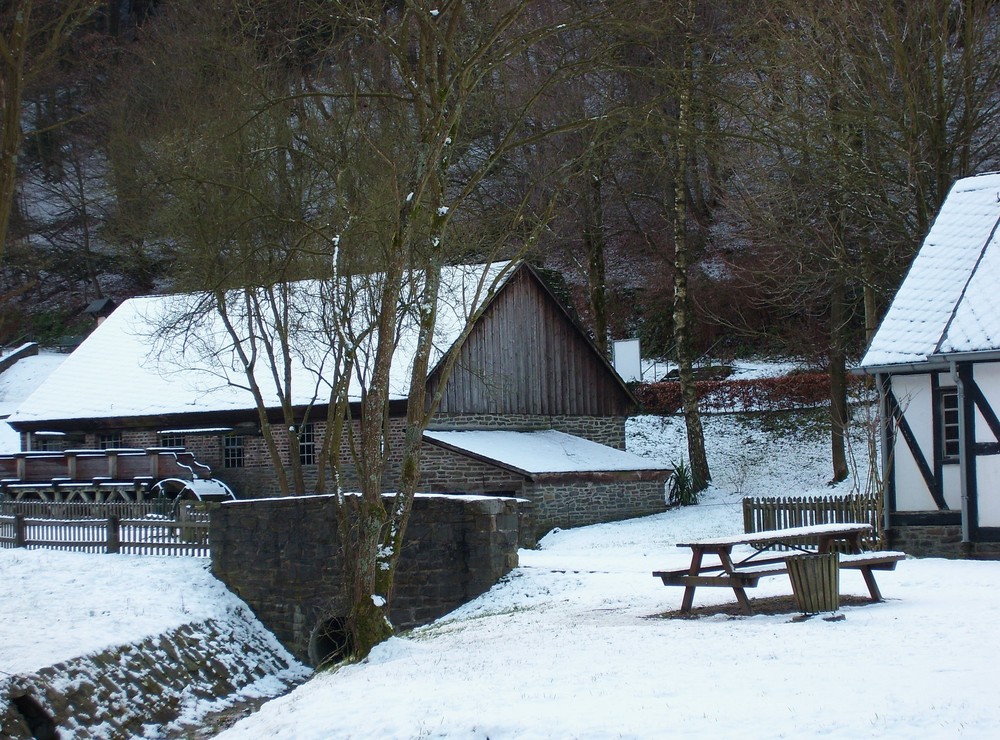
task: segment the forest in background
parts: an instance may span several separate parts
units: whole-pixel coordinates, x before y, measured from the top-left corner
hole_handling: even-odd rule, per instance
[[[954,178],[997,168],[998,41],[996,3],[946,0],[882,3],[861,1],[538,0],[492,3],[469,10],[479,27],[503,36],[502,55],[470,84],[456,131],[444,201],[462,201],[453,218],[451,261],[472,261],[503,240],[553,272],[600,347],[611,337],[639,336],[646,356],[672,357],[678,242],[683,242],[695,354],[783,353],[802,357],[823,368],[857,356],[885,308]],[[363,156],[353,136],[395,138],[383,151],[389,156],[420,128],[391,105],[375,106],[353,94],[367,81],[391,73],[363,20],[421,5],[400,0],[379,3],[263,0],[12,0],[0,11],[4,171],[0,191],[10,205],[2,258],[0,344],[34,340],[50,344],[90,328],[83,310],[90,301],[275,277],[298,277],[326,272],[336,239],[355,229],[354,244],[381,239],[379,200],[392,201],[385,163]],[[346,259],[377,266],[378,256],[355,249]],[[404,94],[435,95],[417,79]],[[282,244],[265,259],[254,244]]]

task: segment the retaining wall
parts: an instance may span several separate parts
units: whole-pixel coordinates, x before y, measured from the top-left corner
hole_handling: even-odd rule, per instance
[[[243,620],[236,615],[222,624],[212,620],[188,625],[143,641],[76,658],[26,674],[0,676],[0,737],[15,740],[46,736],[45,729],[59,733],[54,736],[79,740],[140,737],[157,728],[178,737],[201,726],[207,712],[218,711],[239,701],[276,695],[306,679],[311,672],[295,660],[247,614]],[[41,712],[29,721],[16,705],[34,704]]]
[[[332,496],[261,499],[226,503],[212,514],[212,572],[252,608],[259,618],[297,658],[315,665],[324,655],[316,642],[326,625],[347,615],[348,602],[344,594],[335,501]],[[527,515],[524,503],[512,498],[420,495],[416,496],[397,576],[390,616],[397,627],[405,628],[427,623],[486,591],[517,564],[518,534]]]

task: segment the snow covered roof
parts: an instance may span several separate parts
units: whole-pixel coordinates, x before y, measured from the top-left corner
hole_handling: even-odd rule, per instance
[[[217,311],[199,312],[195,307],[207,297],[201,293],[133,298],[122,303],[10,416],[11,423],[79,419],[134,417],[198,412],[238,411],[255,409],[243,366]],[[330,287],[318,280],[290,284],[284,302],[291,312],[295,336],[289,367],[292,376],[291,401],[294,406],[327,401],[335,360],[328,326],[331,322],[330,310],[320,310],[322,292]],[[486,291],[496,280],[497,291],[515,270],[510,262],[450,267],[443,270],[431,368],[459,338],[469,316],[492,295]],[[371,276],[367,287],[360,287],[350,314],[333,317],[340,328],[363,336],[349,392],[353,400],[360,399],[362,385],[375,360],[372,309],[378,276]],[[390,398],[406,399],[417,340],[417,322],[412,314],[401,324],[390,377]],[[269,365],[261,359],[254,373],[267,407],[281,407]],[[177,323],[192,318],[193,331],[178,330]],[[233,316],[242,301],[242,294],[232,295]],[[422,277],[414,273],[411,289]]]
[[[959,179],[953,186],[860,364],[863,368],[921,363],[942,354],[1000,350],[1000,312],[996,312],[996,292],[1000,279],[1000,248],[997,231],[1000,220],[1000,172]]]
[[[67,355],[47,352],[33,356],[23,357],[8,369],[0,374],[0,419],[5,419],[49,377],[68,357]],[[4,421],[0,421],[0,454],[20,451],[20,435]]]
[[[425,431],[424,438],[441,446],[488,461],[528,476],[558,473],[623,472],[628,471],[665,471],[664,465],[652,460],[562,432],[552,430],[524,432],[520,431],[471,430],[467,431]]]

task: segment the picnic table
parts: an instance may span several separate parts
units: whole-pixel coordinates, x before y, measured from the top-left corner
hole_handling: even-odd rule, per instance
[[[805,547],[805,541],[818,542],[818,553],[829,553],[836,542],[844,542],[848,553],[840,555],[840,568],[857,569],[862,573],[873,601],[881,601],[882,597],[874,576],[873,570],[891,570],[906,554],[899,552],[862,552],[861,538],[871,532],[871,526],[863,523],[836,523],[711,538],[676,544],[692,550],[691,564],[687,569],[670,571],[655,571],[653,575],[662,579],[664,585],[685,586],[680,612],[690,613],[697,586],[731,587],[738,601],[746,614],[753,614],[745,588],[756,587],[760,578],[788,573],[787,557],[799,554],[816,552]],[[754,548],[754,553],[738,561],[733,561],[733,548],[744,545]],[[789,548],[788,554],[778,554],[772,549],[779,545]],[[719,563],[705,563],[705,555],[714,555]]]

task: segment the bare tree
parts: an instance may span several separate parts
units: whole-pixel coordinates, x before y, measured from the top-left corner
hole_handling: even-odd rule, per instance
[[[17,182],[18,160],[23,138],[22,121],[22,104],[26,83],[54,60],[67,39],[99,6],[101,0],[67,0],[63,2],[45,2],[38,0],[13,0],[0,10],[0,263],[3,260]]]
[[[713,181],[717,169],[715,140],[721,136],[715,108],[725,96],[714,68],[719,65],[719,49],[727,32],[722,7],[688,0],[666,3],[623,4],[618,10],[618,26],[626,51],[622,59],[632,79],[631,124],[640,137],[639,150],[650,159],[646,169],[655,173],[659,180],[652,189],[658,199],[662,222],[671,226],[673,271],[672,332],[678,367],[688,439],[688,452],[694,492],[705,488],[711,479],[695,389],[691,279],[703,250],[718,184]]]
[[[420,472],[421,437],[440,399],[427,396],[426,379],[433,362],[446,379],[459,348],[442,358],[434,343],[445,266],[474,256],[478,262],[521,255],[533,245],[551,209],[537,206],[529,181],[519,192],[498,192],[499,174],[535,141],[581,125],[575,120],[536,130],[531,115],[539,100],[575,70],[571,63],[543,69],[533,65],[532,52],[544,41],[588,21],[560,4],[510,0],[485,11],[466,2],[421,3],[338,2],[296,5],[291,18],[273,15],[268,3],[238,3],[230,8],[165,12],[160,24],[174,63],[165,70],[149,64],[125,110],[118,109],[117,168],[128,173],[141,161],[153,178],[124,187],[121,194],[151,193],[134,211],[176,257],[175,272],[185,287],[208,292],[211,321],[220,320],[245,372],[242,382],[254,393],[262,429],[267,429],[267,397],[250,378],[265,377],[280,394],[294,385],[295,335],[289,309],[301,303],[281,294],[287,281],[304,275],[324,279],[322,324],[333,348],[324,448],[331,481],[342,507],[345,579],[352,597],[347,622],[354,654],[361,657],[393,630],[388,617],[396,568]],[[472,273],[460,326],[464,338],[505,267]],[[397,396],[401,361],[408,379],[405,429],[401,441],[391,433],[389,400]],[[340,434],[351,451],[360,486],[359,496],[345,496],[340,484]],[[505,84],[513,68],[526,71],[516,86]],[[129,115],[148,118],[139,137]],[[296,433],[283,401],[283,424]],[[404,354],[398,346],[405,336],[410,345]],[[486,202],[490,219],[480,227]]]
[[[995,7],[988,3],[953,3],[937,0],[873,6],[862,1],[823,5],[790,1],[770,4],[759,15],[757,44],[748,49],[758,76],[746,80],[753,90],[753,135],[748,137],[738,191],[755,246],[737,259],[753,258],[751,278],[791,322],[811,326],[814,353],[825,355],[831,379],[831,440],[832,480],[841,480],[849,473],[844,438],[848,423],[846,363],[870,335],[953,178],[998,161],[993,134],[999,109],[995,93],[998,75]]]

